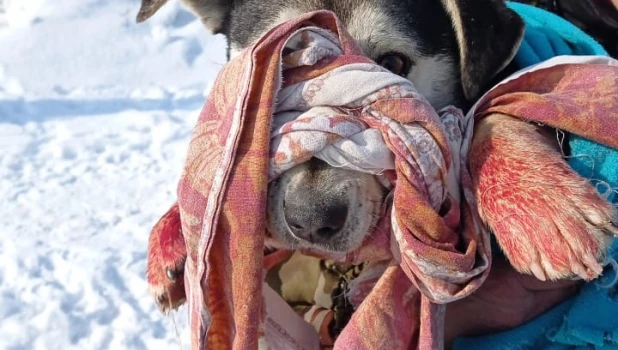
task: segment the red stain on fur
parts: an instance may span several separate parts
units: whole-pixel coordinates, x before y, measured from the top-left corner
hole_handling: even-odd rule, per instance
[[[599,262],[610,243],[615,230],[611,223],[612,206],[598,194],[594,187],[572,170],[563,159],[553,132],[535,125],[502,115],[492,115],[480,121],[476,128],[472,147],[470,164],[479,210],[481,217],[495,235],[499,244],[514,267],[521,272],[534,274],[539,279],[559,279],[576,275],[588,280],[596,278],[603,271]]]
[[[149,238],[148,255],[147,278],[149,285],[159,309],[165,313],[171,309],[175,309],[182,305],[186,299],[184,284],[184,268],[187,252],[183,235],[182,235],[180,215],[178,204],[176,202],[159,220],[152,230]]]

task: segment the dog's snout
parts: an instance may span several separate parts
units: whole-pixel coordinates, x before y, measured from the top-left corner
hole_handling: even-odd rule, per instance
[[[331,166],[318,158],[313,158],[286,171],[277,180],[270,183],[268,193],[268,215],[267,228],[274,244],[279,243],[294,249],[313,249],[337,252],[349,252],[359,247],[367,236],[372,233],[377,220],[383,197],[387,193],[374,175],[358,172],[344,168]]]
[[[286,202],[284,205],[284,213],[286,222],[290,230],[298,238],[314,243],[324,243],[339,232],[344,226],[346,222],[348,211],[348,206],[344,203],[339,202],[323,203],[316,205],[312,205],[306,202],[302,203],[290,203]]]

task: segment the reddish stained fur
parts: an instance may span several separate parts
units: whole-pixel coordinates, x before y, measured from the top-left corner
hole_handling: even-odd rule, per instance
[[[471,150],[470,164],[480,215],[495,235],[499,244],[512,265],[520,272],[532,273],[539,279],[559,279],[577,275],[588,280],[598,277],[603,267],[598,263],[611,242],[611,234],[618,234],[611,222],[613,207],[597,193],[594,187],[572,170],[563,159],[557,144],[555,133],[538,126],[506,116],[494,114],[481,120],[477,126]]]
[[[179,208],[176,202],[160,219],[152,230],[149,238],[148,255],[147,278],[150,289],[160,310],[165,313],[171,309],[176,309],[184,303],[185,299],[184,279],[183,268],[187,253],[184,238],[182,235]],[[167,269],[175,270],[177,275],[175,281],[171,281],[167,276]]]

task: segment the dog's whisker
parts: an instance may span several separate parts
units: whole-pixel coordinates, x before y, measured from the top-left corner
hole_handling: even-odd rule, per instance
[[[171,298],[168,298],[168,307],[169,305],[168,315],[171,319],[176,337],[178,342],[178,346],[180,350],[183,348],[182,341],[177,325],[174,314],[172,301]],[[170,295],[170,291],[168,290],[167,292],[169,296]]]

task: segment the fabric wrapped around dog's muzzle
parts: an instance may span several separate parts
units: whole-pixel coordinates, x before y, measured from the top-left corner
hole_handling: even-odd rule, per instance
[[[394,192],[391,215],[396,243],[393,254],[401,255],[401,263],[408,276],[435,301],[446,302],[460,296],[453,292],[481,274],[488,267],[484,249],[458,251],[455,246],[470,248],[470,241],[477,241],[482,237],[472,234],[481,231],[476,216],[469,216],[468,227],[461,227],[461,215],[471,215],[468,207],[475,202],[463,198],[462,188],[470,190],[469,176],[465,166],[465,156],[471,137],[472,125],[456,108],[447,108],[437,113],[407,79],[393,74],[362,56],[345,53],[343,48],[337,46],[338,38],[327,30],[315,27],[307,27],[294,34],[288,41],[285,48],[290,53],[283,57],[283,86],[277,96],[271,136],[269,179],[274,179],[290,168],[314,157],[321,159],[331,166],[385,176]],[[306,78],[295,70],[312,68],[326,60],[329,70],[317,76]],[[369,241],[361,250],[367,250],[372,246]],[[484,247],[485,241],[481,240],[480,247]]]

